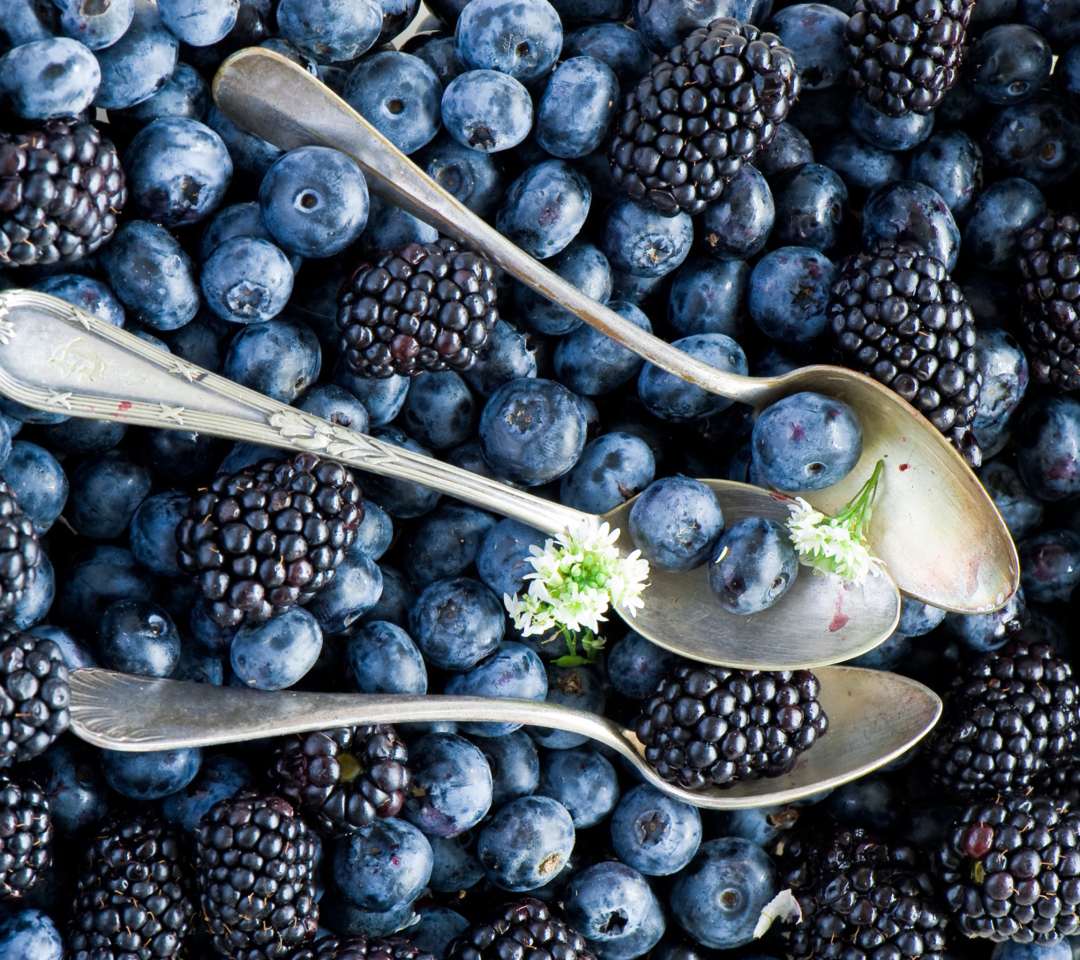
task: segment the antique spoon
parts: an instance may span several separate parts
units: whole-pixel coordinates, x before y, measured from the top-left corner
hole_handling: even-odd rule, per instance
[[[212,88],[217,107],[242,128],[286,150],[312,144],[327,145],[349,154],[360,164],[372,192],[486,254],[504,270],[650,362],[702,388],[761,409],[790,394],[809,390],[841,399],[855,410],[863,426],[864,446],[861,462],[844,481],[805,498],[831,515],[849,501],[881,458],[887,464],[868,537],[873,553],[884,561],[902,591],[924,602],[960,613],[987,612],[1001,607],[1016,590],[1020,575],[1015,547],[993,503],[959,455],[927,420],[891,391],[869,378],[839,367],[807,366],[779,378],[751,378],[723,372],[692,358],[592,300],[511,243],[433,181],[326,86],[286,58],[259,47],[236,52],[221,65]]]
[[[170,427],[299,451],[312,450],[362,470],[410,480],[527,524],[553,536],[589,515],[333,424],[280,403],[187,362],[48,294],[25,290],[0,292],[0,392],[34,408],[155,427]],[[805,569],[781,600],[760,614],[741,616],[724,611],[711,593],[704,566],[680,575],[654,569],[637,616],[618,610],[632,627],[661,646],[697,660],[744,668],[777,669],[817,666],[849,659],[872,649],[893,631],[900,615],[899,593],[889,576],[870,577],[859,587],[833,576],[818,578]],[[746,484],[707,480],[722,504],[727,525],[750,515],[785,521],[789,517],[788,498]],[[622,531],[619,546],[626,554],[634,549],[627,526],[632,500],[598,519]]]
[[[907,751],[933,727],[943,708],[939,697],[921,683],[893,673],[849,667],[826,667],[815,672],[821,682],[820,702],[829,720],[829,731],[798,759],[792,770],[783,776],[737,784],[729,788],[692,791],[662,781],[644,758],[644,748],[633,731],[603,716],[547,702],[446,695],[378,695],[256,690],[141,677],[99,669],[78,669],[71,674],[71,728],[80,738],[98,747],[127,752],[200,747],[344,726],[413,721],[491,721],[520,723],[564,730],[584,735],[617,751],[652,785],[678,799],[700,807],[732,809],[787,803],[860,777]]]

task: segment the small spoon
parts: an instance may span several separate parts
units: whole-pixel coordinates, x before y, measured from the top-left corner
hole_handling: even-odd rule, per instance
[[[10,290],[0,293],[0,392],[30,407],[153,427],[169,427],[299,451],[312,450],[359,469],[416,482],[555,535],[589,515],[333,424],[280,403],[198,367],[57,298],[36,291]],[[750,669],[807,668],[849,659],[872,649],[893,631],[899,619],[900,595],[889,576],[869,577],[861,588],[834,576],[818,577],[805,570],[777,603],[761,613],[744,617],[724,611],[710,590],[705,566],[679,575],[654,569],[637,617],[616,609],[633,628],[660,645],[696,660]],[[720,500],[728,526],[749,515],[785,521],[790,516],[787,498],[746,484],[706,480]],[[598,519],[624,532],[618,544],[625,554],[633,550],[627,521],[633,499]]]
[[[312,144],[333,146],[354,158],[362,168],[371,191],[487,255],[505,271],[655,365],[709,391],[754,406],[757,411],[795,392],[812,391],[836,398],[853,407],[863,426],[863,452],[859,464],[842,482],[805,498],[828,514],[835,514],[855,493],[880,459],[887,463],[868,536],[872,552],[883,560],[903,593],[938,607],[961,613],[989,612],[1004,605],[1019,585],[1019,566],[1015,548],[995,506],[960,456],[924,417],[890,390],[870,378],[840,367],[808,366],[778,378],[751,378],[723,372],[695,359],[637,327],[585,295],[505,239],[493,228],[433,181],[324,84],[279,54],[255,46],[234,54],[221,65],[212,88],[217,106],[238,126],[286,150]]]
[[[715,809],[734,809],[787,803],[853,780],[883,765],[908,750],[934,726],[943,706],[937,695],[918,682],[896,674],[852,667],[828,667],[815,672],[822,684],[819,699],[829,720],[829,732],[797,759],[794,769],[782,776],[693,792],[661,780],[644,758],[644,749],[634,732],[603,716],[547,702],[448,695],[376,695],[257,690],[148,678],[99,669],[78,669],[71,674],[71,727],[78,737],[100,748],[131,752],[202,747],[344,726],[423,721],[500,721],[548,727],[584,735],[616,750],[654,787],[688,804]]]

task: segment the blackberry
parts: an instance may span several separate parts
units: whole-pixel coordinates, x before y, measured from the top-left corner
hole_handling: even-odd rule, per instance
[[[892,117],[899,117],[910,113],[927,114],[933,111],[958,78],[964,38],[975,0],[856,0],[845,30],[846,52],[850,63],[849,82],[873,106]]]
[[[203,922],[215,952],[234,960],[283,960],[316,936],[319,912],[315,897],[314,872],[315,839],[285,799],[244,788],[231,799],[219,801],[202,817],[195,831],[194,863]]]
[[[981,383],[976,357],[974,315],[959,286],[948,277],[944,265],[916,243],[880,241],[868,251],[849,257],[831,289],[827,330],[840,362],[883,383],[924,414],[974,468],[981,464],[981,451],[971,426],[977,407]]]
[[[434,956],[418,948],[410,941],[401,937],[382,938],[363,936],[356,936],[341,940],[331,937],[323,937],[315,943],[293,954],[290,960],[435,960]]]
[[[939,960],[945,948],[945,913],[938,907],[934,883],[921,856],[909,846],[886,842],[860,827],[832,827],[827,830],[797,833],[786,841],[780,863],[783,882],[792,889],[802,911],[802,920],[785,931],[789,957],[833,960]]]
[[[236,474],[219,474],[208,488],[201,489],[190,500],[186,515],[175,528],[180,568],[196,576],[211,618],[221,626],[235,626],[245,621],[260,622],[283,613],[295,605],[308,603],[319,589],[331,580],[345,557],[346,548],[355,542],[364,511],[359,489],[347,468],[309,452],[285,460],[267,459]]]
[[[828,729],[828,720],[818,700],[820,683],[810,671],[744,671],[686,661],[660,682],[653,697],[644,702],[633,727],[645,750],[645,758],[663,780],[691,789],[781,775],[791,769],[798,755],[811,747]]]
[[[536,899],[526,898],[498,907],[489,923],[473,923],[459,936],[450,942],[445,951],[445,960],[546,960],[549,956],[553,960],[594,960],[593,954],[588,950],[585,939],[552,912],[548,905]]]
[[[613,175],[632,198],[646,203],[666,216],[701,213],[758,150],[768,145],[799,94],[800,82],[793,53],[776,36],[730,18],[719,18],[693,31],[654,66],[623,98],[608,153]]]
[[[999,941],[1051,943],[1080,931],[1080,815],[1072,810],[1068,802],[1039,795],[1004,794],[993,800],[968,806],[952,824],[946,840],[938,847],[935,868],[943,883],[943,894],[951,917],[962,934]]]
[[[41,754],[68,728],[70,721],[68,706],[70,701],[69,672],[60,649],[55,642],[17,631],[8,626],[0,626],[0,769],[14,762],[23,762]]]
[[[30,780],[14,780],[0,774],[0,901],[17,899],[23,895],[49,866],[52,860],[53,827],[48,799],[37,784]]]
[[[1080,389],[1080,367],[1077,352],[1080,342],[1080,218],[1074,214],[1058,217],[1048,216],[1020,236],[1019,266],[1023,279],[1019,290],[1024,306],[1022,318],[1031,373],[1036,380],[1065,392]]]
[[[422,372],[466,371],[474,365],[478,352],[483,349],[498,318],[495,268],[489,261],[442,236],[435,243],[412,243],[399,250],[382,253],[374,263],[362,262],[344,284],[338,296],[339,345],[346,364],[353,373],[360,377],[385,378],[395,374],[412,377]]]
[[[72,911],[69,939],[70,960],[159,960],[181,956],[195,907],[190,891],[190,877],[179,834],[168,824],[136,814],[115,817],[91,840],[85,851]]]
[[[40,561],[41,553],[38,537],[32,522],[22,511],[14,492],[4,480],[0,477],[0,620],[10,616],[33,581]]]
[[[80,260],[95,252],[112,234],[126,198],[125,178],[115,147],[90,123],[77,118],[47,120],[34,128],[19,133],[0,131],[0,266],[21,266]]]
[[[402,807],[410,781],[407,749],[390,724],[341,728],[288,737],[274,749],[270,775],[276,791],[302,813],[321,835],[332,837],[355,833],[379,817],[395,817]]]
[[[1049,645],[1012,640],[1002,648],[980,655],[957,677],[948,696],[944,716],[933,731],[926,755],[936,784],[958,796],[991,796],[1002,791],[1020,792],[1048,778],[1071,761],[1080,729],[1080,690],[1067,662],[1058,658]]]

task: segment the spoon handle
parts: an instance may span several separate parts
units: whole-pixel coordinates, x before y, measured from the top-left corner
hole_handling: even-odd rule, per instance
[[[622,727],[596,714],[542,701],[442,695],[312,693],[289,690],[269,691],[149,678],[95,668],[76,670],[70,675],[72,729],[82,739],[101,748],[131,752],[201,747],[345,726],[424,721],[497,722],[537,725],[580,734],[599,741],[640,762]]]
[[[367,472],[413,481],[554,535],[591,516],[297,410],[192,364],[53,296],[30,290],[0,291],[0,393],[32,408],[102,420],[113,420],[140,426],[186,429],[209,435],[269,445],[296,452],[311,451]]]
[[[425,174],[345,102],[306,70],[272,51],[253,46],[230,56],[221,66],[212,86],[216,105],[238,126],[288,151],[304,145],[327,145],[346,153],[360,164],[371,191],[447,234],[484,253],[508,273],[657,367],[713,393],[753,405],[761,401],[776,382],[721,371],[692,357],[638,327],[587,296],[513,244]]]

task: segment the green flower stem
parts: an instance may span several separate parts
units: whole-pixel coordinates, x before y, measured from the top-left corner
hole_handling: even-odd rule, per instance
[[[865,540],[866,530],[871,521],[873,504],[875,500],[880,479],[884,469],[884,459],[879,459],[871,476],[848,504],[837,513],[835,518],[854,533],[861,541]]]

